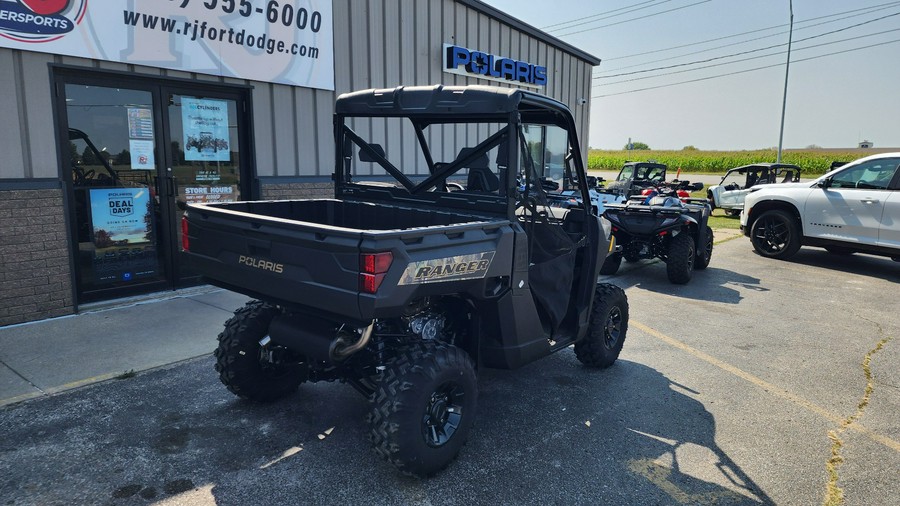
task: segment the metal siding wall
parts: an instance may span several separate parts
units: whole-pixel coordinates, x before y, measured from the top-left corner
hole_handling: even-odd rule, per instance
[[[0,87],[7,92],[4,99],[0,101],[0,117],[5,118],[5,132],[0,137],[0,178],[26,178],[26,162],[24,158],[26,149],[23,124],[24,115],[20,113],[20,105],[23,101],[22,97],[24,84],[20,82],[18,55],[7,49],[0,49],[0,67],[9,71],[0,72]]]
[[[23,79],[25,84],[24,103],[26,114],[28,142],[31,151],[29,156],[31,163],[30,177],[41,178],[50,178],[57,177],[59,173],[56,142],[51,141],[55,138],[52,104],[50,98],[52,94],[47,65],[53,61],[53,55],[33,53],[22,53],[22,61]]]

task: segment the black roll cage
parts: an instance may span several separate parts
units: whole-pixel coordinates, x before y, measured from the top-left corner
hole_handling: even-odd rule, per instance
[[[406,201],[415,201],[505,215],[512,220],[515,216],[515,192],[510,197],[509,190],[515,187],[517,173],[509,168],[519,168],[520,141],[524,145],[522,124],[555,125],[565,130],[570,140],[565,159],[574,163],[574,176],[581,195],[581,205],[586,213],[590,212],[590,199],[583,160],[580,153],[574,121],[570,111],[562,104],[545,96],[523,90],[480,86],[454,87],[437,85],[429,87],[403,87],[381,90],[367,90],[341,95],[336,101],[334,122],[336,161],[333,177],[337,199],[347,196]],[[348,118],[390,118],[407,118],[415,131],[418,145],[428,167],[429,175],[417,183],[405,174],[347,124]],[[489,151],[505,142],[508,150],[506,170],[501,172],[499,195],[469,195],[427,191]],[[430,125],[456,123],[506,123],[504,127],[474,147],[469,154],[445,165],[435,163],[423,131]],[[352,148],[353,144],[398,181],[405,191],[398,188],[367,188],[351,180]],[[528,166],[534,166],[529,149],[522,149]]]

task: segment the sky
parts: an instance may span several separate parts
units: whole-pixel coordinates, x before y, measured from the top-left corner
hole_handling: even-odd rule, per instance
[[[622,149],[629,139],[646,143],[653,149],[681,149],[688,145],[704,150],[740,150],[778,147],[785,81],[785,68],[791,0],[601,0],[483,0],[489,4],[604,61],[594,69],[589,140],[592,148]],[[875,148],[900,147],[900,0],[793,0],[794,28],[788,82],[783,142],[784,150],[812,146],[828,148],[855,148],[863,139],[873,142]],[[711,59],[718,58],[709,62],[617,77],[611,75]],[[769,66],[773,67],[689,83],[677,83]],[[804,61],[802,59],[878,44],[882,45]],[[717,57],[778,45],[782,46],[726,58]],[[733,60],[769,55],[737,63]],[[698,67],[735,62],[704,69]],[[663,76],[658,74],[685,71]]]

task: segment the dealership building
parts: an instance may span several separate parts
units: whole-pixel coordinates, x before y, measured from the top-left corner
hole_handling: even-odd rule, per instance
[[[0,326],[71,314],[134,295],[174,290],[201,282],[181,261],[181,216],[189,203],[332,196],[331,176],[334,170],[333,109],[337,95],[354,90],[431,84],[523,87],[559,100],[570,107],[580,131],[582,152],[586,154],[592,69],[600,60],[478,0],[225,0],[206,2],[199,0],[116,2],[117,8],[94,0],[0,0],[0,84],[4,90],[0,111],[6,125],[0,145]],[[402,140],[410,133],[373,118],[353,127],[378,139],[401,167],[416,163],[414,147]],[[440,154],[450,161],[465,144],[465,132],[455,131],[444,140]]]

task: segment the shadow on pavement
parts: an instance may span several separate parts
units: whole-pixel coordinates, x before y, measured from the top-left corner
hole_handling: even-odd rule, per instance
[[[148,499],[164,504],[408,504],[421,503],[460,504],[772,504],[770,497],[716,444],[716,422],[700,400],[705,394],[675,383],[654,369],[625,360],[604,371],[584,369],[567,350],[517,371],[481,371],[477,424],[458,460],[431,480],[405,479],[375,455],[366,439],[367,402],[348,386],[329,384],[303,385],[299,393],[274,404],[253,404],[236,399],[217,380],[209,358],[24,403],[0,410],[0,504],[38,503],[147,504]]]
[[[600,281],[613,283],[625,289],[633,287],[675,297],[731,304],[739,304],[743,297],[737,287],[745,290],[768,291],[761,283],[761,279],[732,271],[711,266],[704,270],[695,271],[690,282],[684,286],[669,283],[666,272],[666,264],[658,259],[651,261],[641,261],[631,265],[628,270],[612,276],[602,276]]]
[[[889,280],[900,283],[900,262],[896,262],[889,258],[864,254],[843,255],[830,253],[823,249],[817,248],[804,248],[787,261],[857,275]]]

